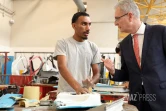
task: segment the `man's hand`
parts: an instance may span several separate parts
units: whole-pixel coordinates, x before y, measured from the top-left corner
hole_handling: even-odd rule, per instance
[[[129,82],[128,81],[123,84],[123,85],[125,88],[129,88]]]
[[[115,72],[115,68],[113,62],[109,59],[102,59],[104,58],[100,59],[104,62],[104,65],[113,76]]]
[[[89,76],[88,78],[82,81],[84,87],[87,88],[95,86],[94,85],[94,84],[91,78]]]
[[[84,94],[89,93],[89,90],[86,88],[78,87],[80,88],[78,88],[74,91],[76,91],[76,94]]]

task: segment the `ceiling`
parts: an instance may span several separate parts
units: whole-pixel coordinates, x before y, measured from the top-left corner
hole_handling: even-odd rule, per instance
[[[141,14],[141,20],[149,24],[159,24],[166,25],[166,0],[134,0],[135,2],[138,6],[140,10]]]

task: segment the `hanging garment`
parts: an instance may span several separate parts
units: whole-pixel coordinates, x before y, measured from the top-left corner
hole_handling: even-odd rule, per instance
[[[27,58],[24,56],[20,56],[15,60],[13,61],[12,66],[12,75],[20,75],[20,70],[19,70],[21,66],[20,65],[20,61],[22,63],[23,67],[23,72],[27,70],[27,68],[26,68],[28,65]],[[25,62],[26,63],[23,62],[24,60]]]
[[[57,68],[56,67],[53,61],[54,60],[52,55],[51,54],[48,58],[48,60],[50,60],[52,64],[53,68]]]
[[[44,59],[44,63],[42,69],[44,71],[51,71],[52,69],[52,68],[49,64],[47,58],[47,57],[42,58]]]
[[[44,70],[42,71],[52,71],[59,72],[59,70],[57,69],[55,64],[54,63],[53,56],[51,55],[49,55],[46,60],[44,56],[45,62],[42,69]],[[49,64],[50,63],[52,64]]]
[[[23,75],[28,74],[30,74],[30,64],[32,68],[32,71],[34,71],[33,61],[30,61],[33,57],[35,56],[33,55],[30,57],[29,58],[30,63],[29,61],[29,64],[26,69],[28,69],[22,73]]]
[[[33,61],[31,60],[34,56],[33,54],[29,59],[30,63],[29,61],[31,68],[31,70],[34,71]]]
[[[46,79],[49,81],[47,83],[50,84],[56,84],[58,82],[59,78],[59,72],[53,62],[52,64],[53,65],[52,68],[49,64],[48,66],[48,61],[52,60],[51,61],[52,63],[53,61],[54,60],[50,58],[52,57],[50,55],[45,62],[44,63],[44,64],[40,69],[36,75],[37,75],[37,80],[35,81],[41,83],[45,83],[45,82],[42,81]],[[46,66],[50,67],[46,69],[50,69],[51,67],[51,70],[43,70],[43,67],[47,67]]]
[[[51,55],[46,59],[49,60],[52,64],[51,72],[52,71],[59,72],[59,71],[54,63],[54,60],[52,55]]]
[[[31,60],[30,58],[29,64],[30,62],[30,75],[36,75],[39,71],[40,69],[43,65],[44,64],[41,57],[39,56],[34,56]],[[37,58],[41,61],[41,63],[39,67],[39,69],[38,67],[35,71],[34,69],[32,64],[31,64],[34,59],[38,59]]]

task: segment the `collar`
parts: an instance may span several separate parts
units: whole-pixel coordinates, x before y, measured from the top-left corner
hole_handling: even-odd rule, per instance
[[[145,25],[142,21],[140,28],[137,30],[136,34],[140,35],[144,35],[145,29]],[[133,36],[135,34],[130,34]]]

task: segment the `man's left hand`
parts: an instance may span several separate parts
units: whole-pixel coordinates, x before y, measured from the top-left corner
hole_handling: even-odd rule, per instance
[[[89,89],[89,88],[94,86],[94,84],[91,78],[90,77],[82,81],[84,87]]]

